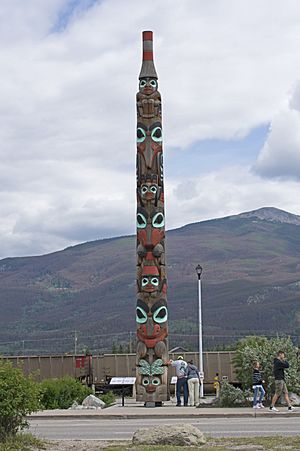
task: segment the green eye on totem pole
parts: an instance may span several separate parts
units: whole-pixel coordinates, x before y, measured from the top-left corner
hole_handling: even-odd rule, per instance
[[[168,315],[167,307],[163,306],[156,310],[153,316],[153,320],[157,323],[159,323],[159,324],[164,322],[167,321]]]
[[[158,286],[159,284],[159,279],[156,277],[152,277],[151,280],[151,284],[155,286]]]
[[[156,88],[157,87],[157,83],[156,80],[152,79],[150,82],[151,87]]]
[[[162,131],[161,127],[156,127],[152,130],[151,135],[151,137],[153,141],[158,142],[162,142]]]
[[[142,379],[142,385],[147,386],[151,383],[150,382],[149,378],[145,377]]]
[[[138,127],[137,130],[137,143],[143,143],[146,138],[146,133],[144,129],[140,127]]]
[[[151,193],[156,194],[157,192],[157,186],[153,185],[150,187],[150,189]]]
[[[142,287],[146,286],[149,282],[149,279],[147,277],[143,277],[142,280]]]
[[[141,189],[142,194],[146,194],[148,190],[148,187],[145,185],[143,185]]]
[[[140,213],[138,213],[137,216],[137,228],[144,229],[142,228],[146,228],[147,224],[147,221],[144,215]]]
[[[157,386],[161,384],[161,382],[159,378],[157,377],[153,377],[152,380],[152,384]]]
[[[160,228],[164,226],[164,215],[160,212],[158,213],[156,213],[152,220],[152,226],[155,228]]]
[[[146,85],[146,80],[140,80],[139,86],[141,87],[139,88],[144,88]]]
[[[136,322],[140,324],[142,324],[147,322],[147,315],[145,311],[142,308],[138,307],[136,309]]]

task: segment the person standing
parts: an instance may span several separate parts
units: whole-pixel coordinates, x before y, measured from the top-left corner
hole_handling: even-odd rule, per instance
[[[199,396],[200,378],[199,371],[197,367],[193,364],[193,360],[190,360],[187,364],[187,369],[186,373],[188,385],[188,389],[189,395],[188,402],[189,406],[198,406],[199,404]]]
[[[253,366],[253,391],[254,389],[253,398],[253,408],[256,409],[260,408],[264,408],[264,406],[262,403],[263,399],[265,395],[265,391],[262,384],[265,382],[262,379],[262,374],[260,370],[260,362],[256,361]],[[257,398],[259,393],[260,393],[258,401]]]
[[[219,373],[217,372],[214,378],[214,382],[213,385],[216,392],[216,398],[219,398],[220,390],[220,384]]]
[[[187,369],[187,362],[185,361],[184,360],[182,356],[178,356],[177,360],[169,360],[168,364],[169,364],[173,367],[175,367],[176,377],[177,375],[176,392],[177,402],[176,406],[181,406],[181,388],[183,388],[184,403],[184,407],[188,405],[188,388],[186,371]]]
[[[274,406],[279,398],[283,393],[288,406],[288,411],[292,411],[296,409],[292,405],[288,395],[288,390],[285,381],[285,369],[289,368],[289,363],[285,359],[285,355],[283,351],[278,351],[277,356],[274,360],[274,369],[273,369],[275,380],[275,393],[272,399],[271,405],[269,409],[272,411],[278,412],[279,410]]]

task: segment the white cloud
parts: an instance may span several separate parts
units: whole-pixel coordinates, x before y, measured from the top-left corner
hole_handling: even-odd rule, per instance
[[[134,180],[127,172],[123,175],[116,171],[94,167],[87,162],[63,162],[45,161],[43,168],[38,161],[31,164],[30,170],[24,172],[21,164],[16,165],[12,174],[11,184],[7,183],[8,188],[0,193],[0,217],[6,219],[1,221],[0,234],[5,237],[4,244],[1,248],[2,256],[10,249],[16,252],[19,245],[19,253],[31,254],[49,252],[68,245],[89,240],[117,235],[124,233],[134,233],[134,199],[135,191]],[[0,178],[5,181],[5,168],[0,164]],[[42,170],[38,178],[30,175]]]
[[[288,177],[300,179],[300,83],[296,89],[288,105],[275,116],[272,122],[268,137],[259,155],[255,168],[258,173],[264,176],[271,177]]]
[[[135,95],[141,60],[141,30],[154,29],[155,58],[163,100],[165,139],[168,149],[174,146],[184,149],[194,141],[207,138],[230,139],[246,135],[253,127],[269,122],[283,105],[286,95],[300,74],[299,48],[300,44],[300,7],[298,1],[220,0],[167,0],[142,3],[138,0],[104,0],[83,11],[91,2],[83,0],[77,12],[72,15],[65,29],[58,27],[62,14],[68,10],[68,0],[12,0],[0,4],[1,29],[0,34],[1,53],[0,116],[0,227],[1,257],[46,252],[78,242],[105,236],[134,231],[135,135]],[[243,191],[243,180],[233,179],[232,185],[222,176],[211,173],[197,185],[197,196],[191,195],[191,180],[168,180],[177,196],[170,191],[167,198],[167,215],[169,228],[177,225],[176,207],[179,200],[185,213],[183,223],[200,219],[206,215],[217,216],[223,213],[235,213],[257,205],[257,194],[250,184],[263,189],[255,175],[249,175],[248,194]],[[210,207],[205,203],[206,183],[214,190],[220,190],[220,181],[225,184],[223,192],[210,193]],[[299,204],[294,193],[286,206],[293,204],[299,209]],[[203,200],[204,207],[192,209],[188,206]],[[265,195],[267,200],[278,190],[268,188]],[[291,195],[288,183],[281,187]]]
[[[249,167],[233,166],[228,167],[180,182],[170,179],[166,189],[167,207],[167,227],[178,227],[188,223],[236,214],[266,206],[272,206],[300,215],[300,205],[296,194],[300,188],[300,182],[289,180],[282,181],[274,180],[266,180],[252,173]],[[190,192],[190,197],[181,195]]]

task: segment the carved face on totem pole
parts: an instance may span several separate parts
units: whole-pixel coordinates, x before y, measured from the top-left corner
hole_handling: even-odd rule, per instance
[[[165,266],[165,224],[163,174],[163,145],[161,107],[161,98],[158,88],[157,76],[153,61],[152,32],[143,32],[143,60],[141,72],[139,78],[139,91],[137,95],[137,236],[137,301],[136,312],[137,334],[137,356],[136,360],[137,374],[137,400],[147,402],[159,402],[169,399],[167,373],[167,364],[168,356],[167,343],[168,329],[167,286]]]
[[[148,77],[144,77],[140,79],[139,84],[139,91],[140,93],[148,96],[152,94],[158,90],[158,82],[156,78]]]
[[[141,185],[138,189],[138,195],[140,198],[140,202],[142,206],[149,205],[149,203],[153,205],[158,206],[158,201],[159,201],[163,204],[162,190],[161,189],[156,180],[152,180],[148,178],[147,180],[141,181]]]
[[[162,126],[160,120],[149,125],[138,121],[137,126],[137,159],[138,169],[137,167],[138,180],[143,176],[158,175],[158,181],[162,186],[163,176],[162,149],[162,144],[163,140],[162,135]]]
[[[168,323],[167,325],[168,313],[166,299],[161,298],[153,303],[150,308],[149,304],[140,299],[137,300],[136,315],[136,321],[138,325],[137,334],[139,340],[146,344],[147,348],[154,348],[158,343],[162,341],[167,337],[168,333]]]

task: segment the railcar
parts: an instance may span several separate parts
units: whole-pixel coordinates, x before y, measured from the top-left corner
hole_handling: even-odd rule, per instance
[[[38,381],[51,378],[61,378],[67,376],[73,377],[90,386],[94,385],[97,391],[108,390],[111,377],[134,377],[136,372],[135,362],[136,358],[136,354],[104,354],[102,355],[65,355],[43,356],[1,356],[2,360],[11,362],[13,366],[21,366],[25,375],[33,374],[34,378]],[[226,380],[235,386],[239,385],[233,365],[234,351],[209,351],[203,353],[204,373],[204,384],[206,391],[212,390],[214,378],[218,372],[220,380]],[[170,353],[170,358],[174,360],[181,354],[186,361],[192,360],[195,364],[199,366],[199,354],[195,352],[183,352],[181,353]],[[174,374],[175,375],[174,369],[170,367],[169,372],[169,382]]]

